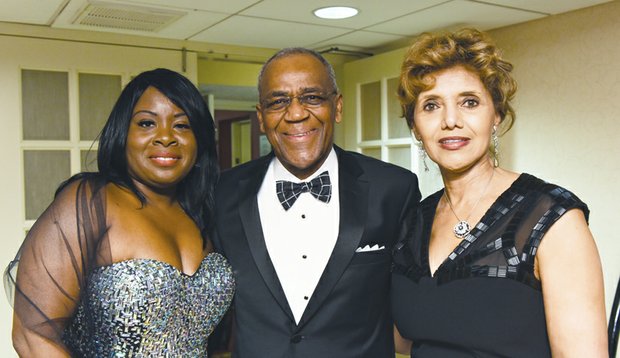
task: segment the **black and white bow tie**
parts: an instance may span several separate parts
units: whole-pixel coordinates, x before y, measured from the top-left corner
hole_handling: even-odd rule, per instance
[[[276,190],[279,201],[285,210],[289,210],[302,193],[308,192],[317,199],[328,204],[331,198],[331,184],[328,171],[324,171],[320,175],[308,182],[295,183],[290,181],[278,180],[276,183]]]

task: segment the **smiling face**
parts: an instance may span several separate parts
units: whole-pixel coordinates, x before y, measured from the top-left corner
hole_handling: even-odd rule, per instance
[[[413,125],[414,133],[417,139],[422,141],[429,157],[438,164],[442,171],[457,172],[462,172],[481,164],[493,164],[488,152],[492,130],[500,123],[500,116],[496,113],[491,96],[475,72],[470,71],[461,66],[456,66],[430,74],[434,79],[435,84],[433,88],[420,93],[415,104],[415,119]]]
[[[330,153],[333,143],[333,130],[334,122],[340,122],[342,113],[342,96],[336,93],[330,82],[326,68],[319,60],[308,54],[295,54],[276,59],[266,66],[260,85],[260,103],[256,109],[261,131],[265,133],[277,157],[289,172],[304,180],[319,168]],[[269,109],[270,105],[279,100],[287,100],[295,97],[287,107],[277,110]],[[312,99],[313,95],[326,99],[316,106],[313,102],[300,103],[299,97]]]
[[[187,176],[195,163],[197,154],[197,144],[187,116],[184,112],[154,87],[148,87],[135,105],[129,127],[125,152],[127,160],[129,174],[136,186],[142,190],[147,189],[172,189]]]

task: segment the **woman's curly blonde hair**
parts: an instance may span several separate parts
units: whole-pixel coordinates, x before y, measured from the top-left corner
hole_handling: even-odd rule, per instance
[[[515,119],[515,112],[510,103],[513,98],[517,88],[516,82],[510,74],[513,68],[512,64],[502,59],[502,54],[487,34],[475,29],[463,29],[452,33],[433,34],[427,33],[420,35],[408,50],[402,65],[398,93],[403,113],[409,127],[413,128],[416,100],[421,92],[431,89],[434,85],[434,78],[428,75],[438,71],[461,65],[477,74],[491,95],[496,111],[500,116],[504,133],[510,129]]]

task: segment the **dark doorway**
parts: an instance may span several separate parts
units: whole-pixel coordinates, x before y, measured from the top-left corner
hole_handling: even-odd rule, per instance
[[[260,157],[259,142],[261,135],[257,117],[255,111],[245,111],[215,110],[215,120],[218,131],[218,152],[220,168],[223,170],[250,160]]]

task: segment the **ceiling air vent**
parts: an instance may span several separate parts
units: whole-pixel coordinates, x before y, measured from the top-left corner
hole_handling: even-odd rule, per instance
[[[76,18],[72,24],[111,29],[135,30],[137,31],[156,32],[164,28],[184,15],[184,12],[125,5],[121,4],[113,4],[102,2],[90,2]]]

